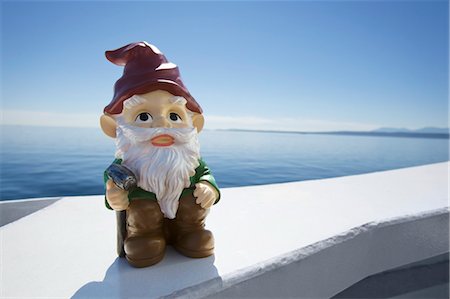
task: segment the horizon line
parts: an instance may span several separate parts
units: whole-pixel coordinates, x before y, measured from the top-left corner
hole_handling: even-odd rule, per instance
[[[412,128],[407,126],[384,125],[344,121],[298,118],[266,118],[259,116],[236,116],[206,115],[205,129],[212,130],[247,130],[266,131],[309,132],[334,132],[338,131],[365,132],[373,131],[383,129],[403,131],[414,131],[428,128],[449,130],[449,126],[443,126],[429,125]],[[0,125],[49,127],[100,128],[99,119],[100,115],[92,113],[69,113],[17,110],[0,110]]]
[[[398,137],[405,136],[420,136],[424,135],[439,136],[445,136],[450,137],[450,128],[446,127],[425,127],[418,129],[406,129],[410,131],[391,131],[387,132],[383,131],[377,131],[380,129],[370,130],[343,130],[321,131],[308,131],[286,130],[249,129],[233,128],[204,128],[203,131],[220,131],[243,132],[268,133],[304,134],[320,134],[343,135],[355,135],[388,136]],[[100,126],[82,126],[78,127],[72,126],[60,126],[40,124],[33,125],[27,124],[10,124],[0,123],[0,126],[7,127],[7,126],[16,127],[31,127],[54,128],[95,129],[101,130]],[[443,132],[415,132],[418,130],[424,129],[429,128],[449,131],[447,133]],[[405,128],[399,128],[399,130],[405,130]]]

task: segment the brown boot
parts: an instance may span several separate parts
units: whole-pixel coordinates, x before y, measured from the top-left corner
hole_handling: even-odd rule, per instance
[[[131,265],[135,267],[146,267],[157,263],[163,258],[166,245],[163,232],[163,223],[164,217],[157,202],[150,200],[132,200],[127,210],[127,237],[124,243],[124,247],[126,258]]]
[[[206,216],[209,212],[209,209],[203,209],[200,205],[196,204],[195,199],[192,195],[180,198],[179,206],[176,217],[171,224],[171,229],[173,245],[177,251],[186,256],[194,258],[201,258],[209,256],[214,253],[214,237],[210,231],[204,229]]]

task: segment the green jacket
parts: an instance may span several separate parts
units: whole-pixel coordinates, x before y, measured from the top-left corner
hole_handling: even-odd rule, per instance
[[[181,193],[180,198],[186,195],[190,194],[192,195],[195,188],[195,184],[201,181],[205,181],[209,183],[218,191],[219,197],[214,204],[218,202],[220,198],[220,191],[213,176],[206,163],[200,158],[199,161],[199,166],[195,170],[195,175],[189,178],[191,183],[190,187],[184,189]],[[139,198],[140,199],[157,200],[155,194],[151,192],[146,191],[138,187],[131,191],[128,196],[129,201]],[[112,163],[118,164],[122,164],[122,159],[115,159]],[[104,183],[106,184],[107,180],[109,179],[105,170],[104,175]],[[108,209],[112,209],[108,203],[105,195],[105,204]]]

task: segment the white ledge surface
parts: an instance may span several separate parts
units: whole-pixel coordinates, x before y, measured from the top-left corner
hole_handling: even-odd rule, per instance
[[[368,275],[447,252],[448,248],[448,172],[449,162],[348,177],[301,182],[222,189],[222,200],[213,207],[207,221],[208,228],[212,230],[216,239],[215,256],[203,259],[184,258],[169,247],[163,261],[152,267],[141,269],[131,268],[125,260],[116,256],[115,213],[104,208],[103,196],[66,197],[36,212],[0,228],[1,261],[0,298],[70,297],[151,298],[164,296],[179,297],[228,297],[257,296],[259,288],[261,297],[284,296],[297,296],[330,297]],[[295,290],[288,290],[286,278]]]

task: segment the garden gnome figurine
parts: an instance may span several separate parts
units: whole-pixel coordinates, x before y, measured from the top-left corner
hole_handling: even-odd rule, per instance
[[[106,198],[105,203],[108,208],[117,211],[118,218],[118,254],[124,256],[133,267],[144,267],[152,265],[162,260],[167,245],[171,245],[180,253],[189,257],[200,258],[212,255],[214,250],[214,239],[212,233],[205,229],[205,220],[211,206],[219,201],[220,193],[216,183],[207,165],[200,157],[198,135],[204,124],[202,109],[183,84],[177,66],[169,61],[155,46],[144,42],[137,42],[112,51],[106,51],[106,58],[111,62],[125,68],[122,76],[114,85],[114,96],[110,104],[106,106],[100,120],[101,127],[104,133],[116,140],[116,152],[113,166],[120,172],[122,168],[128,176],[135,179],[136,184],[135,188],[124,188],[109,171],[105,171]]]

